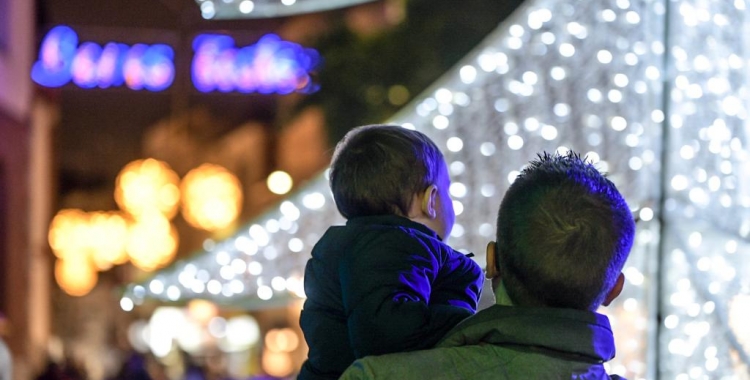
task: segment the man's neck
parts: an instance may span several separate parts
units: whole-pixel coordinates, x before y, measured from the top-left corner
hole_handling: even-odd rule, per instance
[[[496,286],[495,291],[495,295],[496,301],[494,302],[498,305],[507,306],[513,306],[513,302],[508,295],[503,283],[501,282]]]

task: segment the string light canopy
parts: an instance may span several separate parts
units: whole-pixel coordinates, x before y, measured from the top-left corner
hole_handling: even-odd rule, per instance
[[[329,10],[348,7],[374,1],[372,0],[196,0],[204,19],[249,19],[281,17]]]
[[[639,219],[636,243],[624,269],[627,283],[621,296],[610,307],[600,310],[611,318],[616,336],[617,357],[607,365],[609,372],[634,379],[661,378],[742,378],[750,366],[750,342],[746,320],[750,304],[750,162],[748,155],[748,83],[746,47],[749,38],[735,32],[739,26],[750,24],[745,1],[718,2],[661,0],[581,2],[572,0],[537,0],[527,2],[450,72],[391,119],[393,123],[425,132],[443,149],[453,181],[451,190],[458,219],[448,243],[464,251],[481,250],[494,233],[494,219],[501,197],[520,170],[537,152],[574,150],[584,154],[618,186]],[[260,308],[303,295],[302,272],[313,245],[329,225],[343,222],[332,201],[325,173],[226,240],[205,242],[205,252],[188,261],[181,261],[144,282],[130,285],[122,298],[137,305],[147,298],[171,301],[204,297],[220,303]]]

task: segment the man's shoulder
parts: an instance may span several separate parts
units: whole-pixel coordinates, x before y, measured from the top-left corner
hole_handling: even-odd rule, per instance
[[[378,356],[365,357],[354,362],[344,373],[341,378],[345,380],[364,379],[384,379],[391,378],[406,379],[441,378],[430,376],[430,372],[449,374],[453,362],[447,351],[453,348],[439,348],[434,349],[402,353],[397,353]]]
[[[586,373],[597,379],[626,380],[616,375],[608,376],[602,364],[575,363],[548,357],[542,354],[525,352],[514,347],[492,344],[469,344],[467,345],[436,348],[427,350],[368,357],[355,361],[344,373],[341,378],[347,380],[370,379],[400,379],[404,380],[439,379],[445,380],[454,379],[473,379],[478,380],[491,379],[560,378],[569,376],[574,379],[576,373]]]
[[[493,347],[478,345],[467,345],[467,346],[435,348],[426,350],[367,357],[354,362],[343,375],[340,379],[401,379],[405,380],[416,379],[430,379],[483,378],[483,374],[491,374],[498,365],[502,366],[505,362],[495,355]]]

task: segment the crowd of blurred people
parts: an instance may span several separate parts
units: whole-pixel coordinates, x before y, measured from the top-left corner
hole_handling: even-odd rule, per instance
[[[186,353],[182,354],[182,365],[178,374],[171,373],[164,364],[151,354],[143,354],[132,350],[125,357],[119,369],[116,374],[107,378],[106,380],[278,380],[279,378],[266,375],[262,375],[239,379],[228,375],[223,371],[217,371],[205,365],[199,363]],[[81,364],[69,358],[64,359],[61,364],[49,358],[44,370],[36,376],[34,380],[90,380]],[[4,380],[1,376],[0,380]]]

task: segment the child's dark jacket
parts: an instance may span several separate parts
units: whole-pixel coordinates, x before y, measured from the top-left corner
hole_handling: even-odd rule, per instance
[[[423,225],[399,216],[386,215],[350,219],[345,226],[332,226],[314,247],[305,272],[305,290],[307,298],[299,321],[309,347],[308,359],[303,366],[299,379],[336,379],[355,359],[365,356],[424,349],[434,346],[455,324],[475,313],[483,282],[482,271],[475,262],[446,245],[433,231]]]

